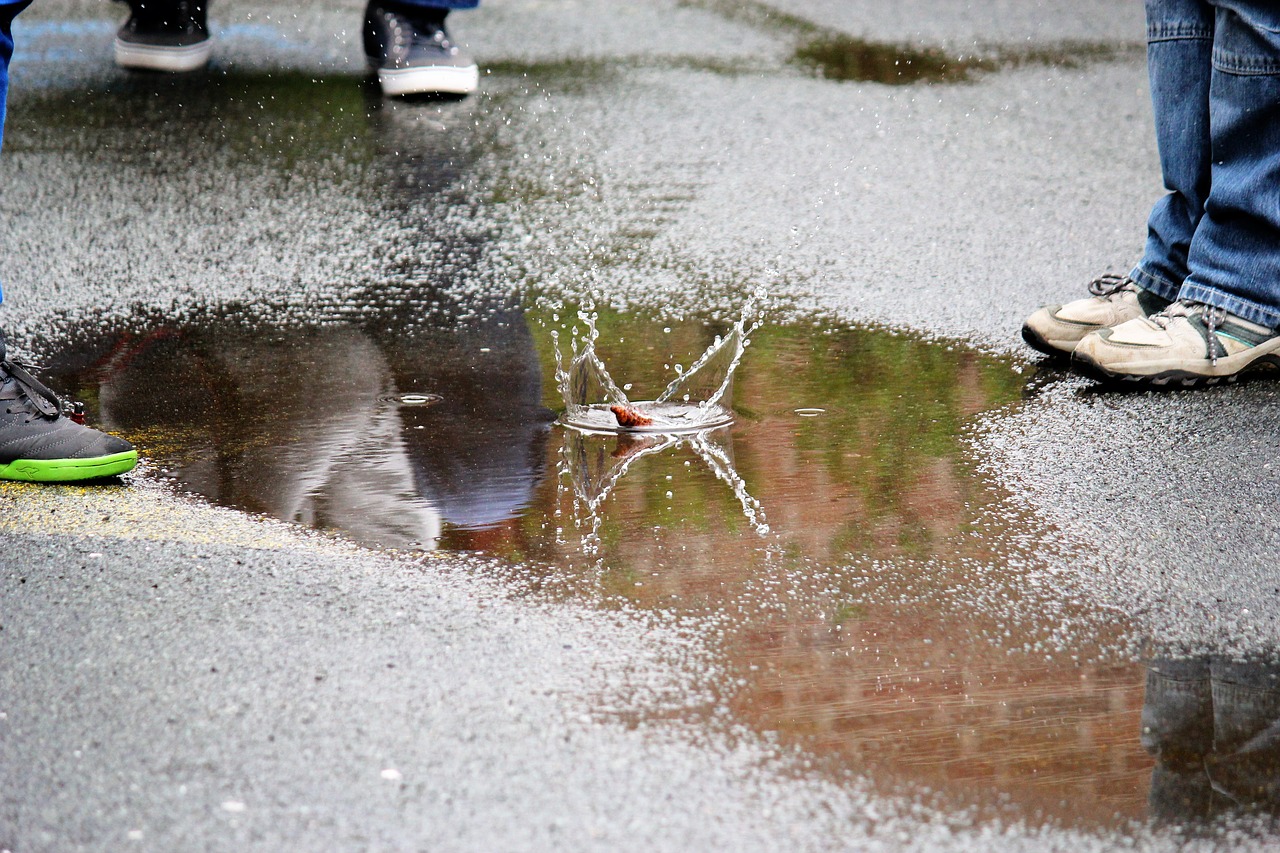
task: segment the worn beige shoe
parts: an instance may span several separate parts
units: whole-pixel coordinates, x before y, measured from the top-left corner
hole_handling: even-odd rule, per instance
[[[1142,288],[1126,276],[1107,274],[1089,283],[1090,296],[1062,305],[1046,305],[1028,317],[1022,328],[1022,337],[1027,344],[1038,351],[1051,356],[1070,356],[1083,336],[1099,329],[1112,327],[1129,320],[1148,316],[1168,306],[1170,302]]]
[[[1275,330],[1244,320],[1221,309],[1200,303],[1176,301],[1162,312],[1091,333],[1082,339],[1072,357],[1072,367],[1100,381],[1133,383],[1152,386],[1192,387],[1234,382],[1247,371],[1280,371],[1280,337]]]

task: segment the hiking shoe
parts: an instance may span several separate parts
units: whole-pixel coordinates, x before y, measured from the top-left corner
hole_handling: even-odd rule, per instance
[[[123,68],[172,72],[192,71],[206,66],[211,54],[212,45],[207,26],[206,6],[204,0],[128,0],[131,11],[130,17],[119,30],[115,42],[115,62]]]
[[[0,479],[30,482],[68,482],[114,476],[131,470],[137,464],[137,453],[127,441],[81,425],[62,413],[63,404],[53,392],[35,379],[24,366],[7,359],[0,341]]]
[[[1062,305],[1048,305],[1040,308],[1027,319],[1022,328],[1022,337],[1027,344],[1037,351],[1052,356],[1070,356],[1083,336],[1099,329],[1112,327],[1129,320],[1146,317],[1169,306],[1169,301],[1141,288],[1131,278],[1108,273],[1089,284],[1090,296]]]
[[[1113,328],[1096,331],[1083,338],[1073,354],[1072,365],[1081,372],[1102,381],[1121,381],[1153,386],[1191,387],[1233,382],[1249,370],[1280,370],[1280,337],[1275,330],[1245,320],[1216,307],[1180,300],[1148,318],[1134,319]]]
[[[478,68],[470,57],[451,41],[444,24],[448,10],[399,5],[375,0],[367,5],[364,28],[364,48],[371,68],[376,71],[383,94],[389,96],[421,94],[447,94],[464,95],[474,91],[478,84]]]

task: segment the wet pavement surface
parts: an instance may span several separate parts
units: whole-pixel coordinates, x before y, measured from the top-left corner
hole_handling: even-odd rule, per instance
[[[1274,491],[1280,389],[1264,381],[1203,393],[1108,395],[1021,350],[1015,333],[1025,313],[1133,260],[1158,183],[1145,89],[1140,4],[916,3],[512,3],[455,18],[484,66],[481,93],[461,101],[383,102],[365,81],[354,41],[361,9],[333,3],[285,13],[243,2],[213,7],[220,47],[210,71],[179,77],[124,74],[110,65],[111,22],[97,4],[49,3],[23,16],[4,161],[4,325],[57,389],[86,402],[93,422],[134,440],[147,460],[137,474],[99,488],[0,487],[0,526],[17,550],[0,562],[0,849],[1208,849],[1272,847],[1280,705]],[[603,363],[632,399],[651,399],[733,322],[759,287],[769,303],[732,383],[733,424],[685,436],[586,433],[563,426],[556,353],[592,313]]]

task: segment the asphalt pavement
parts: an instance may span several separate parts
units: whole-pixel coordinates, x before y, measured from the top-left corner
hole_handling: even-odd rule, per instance
[[[532,295],[597,302],[657,319],[698,312],[733,318],[751,288],[769,286],[775,323],[880,327],[1004,357],[1029,378],[1021,402],[981,416],[964,436],[974,465],[1006,490],[997,509],[1031,531],[1011,551],[1031,606],[1063,615],[1052,642],[1122,661],[1155,651],[1271,658],[1278,646],[1275,507],[1280,388],[1265,381],[1194,393],[1107,394],[1032,357],[1016,338],[1022,318],[1041,303],[1071,297],[1101,271],[1127,271],[1141,247],[1147,208],[1160,195],[1137,2],[675,2],[497,0],[450,20],[482,65],[481,92],[460,102],[384,106],[364,80],[359,3],[213,4],[214,67],[181,80],[124,74],[110,60],[118,6],[46,0],[20,17],[0,201],[4,325],[19,350],[40,360],[91,331],[235,312],[265,324],[340,324],[379,299],[431,282],[437,301],[417,306],[422,324]],[[806,756],[733,718],[714,623],[516,592],[490,572],[490,557],[382,553],[187,497],[147,464],[122,486],[0,489],[0,850],[1006,850],[1215,849],[1221,837],[1185,838],[1148,825],[1095,831],[1022,820],[999,822],[811,767]],[[959,82],[832,80],[796,58],[797,48],[821,42],[856,56],[969,57],[980,62]],[[1230,843],[1266,850],[1274,835],[1242,833]]]

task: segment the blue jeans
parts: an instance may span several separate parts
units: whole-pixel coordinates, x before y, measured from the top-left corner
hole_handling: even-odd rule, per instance
[[[8,87],[8,71],[14,48],[12,33],[12,23],[17,14],[30,5],[33,0],[0,0],[0,146],[2,146]],[[480,0],[396,0],[399,4],[427,8],[450,9],[466,9],[478,7]],[[0,302],[3,302],[3,290],[0,286]]]
[[[1280,327],[1280,4],[1266,0],[1147,0],[1148,63],[1162,175],[1169,193],[1151,210],[1145,254],[1130,276],[1142,286],[1169,300],[1177,298],[1210,304],[1267,327]]]

